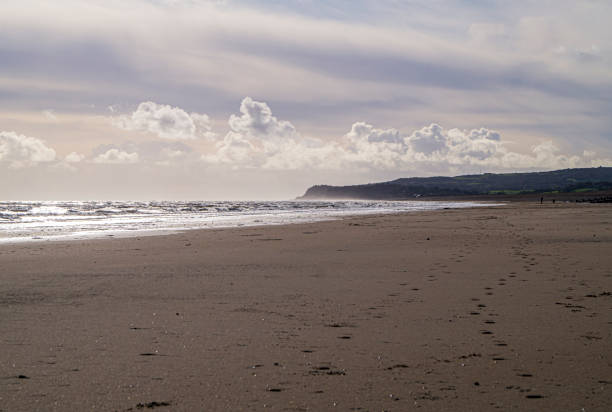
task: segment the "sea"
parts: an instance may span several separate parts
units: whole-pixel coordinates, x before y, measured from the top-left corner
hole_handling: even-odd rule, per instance
[[[350,216],[412,212],[430,210],[492,206],[488,203],[441,201],[293,201],[78,201],[0,201],[0,243],[64,240],[78,240],[111,237],[130,237],[171,233],[195,229],[207,229],[265,225],[280,225],[340,219]]]

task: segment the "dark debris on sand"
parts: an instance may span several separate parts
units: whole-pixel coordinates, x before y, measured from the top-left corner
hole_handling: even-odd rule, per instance
[[[139,403],[134,407],[138,410],[143,409],[153,409],[158,407],[162,407],[171,406],[171,403],[167,401],[162,401],[160,402],[154,401],[146,403]],[[128,411],[132,411],[135,409],[134,408],[130,408],[126,410]]]

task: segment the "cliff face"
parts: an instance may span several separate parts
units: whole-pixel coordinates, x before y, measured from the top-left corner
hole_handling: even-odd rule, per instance
[[[388,182],[349,186],[339,186],[317,185],[309,188],[300,199],[378,199],[382,200],[401,199],[412,199],[424,196],[459,196],[464,195],[532,193],[556,191],[565,192],[574,192],[602,190],[612,190],[612,167],[568,169],[546,172],[498,174],[467,175],[452,177],[402,178]]]
[[[361,199],[374,200],[397,199],[412,199],[424,196],[442,196],[461,195],[478,194],[474,192],[452,188],[443,189],[441,188],[428,188],[422,185],[406,185],[389,182],[384,183],[349,186],[335,186],[319,185],[309,188],[301,198],[304,199]]]

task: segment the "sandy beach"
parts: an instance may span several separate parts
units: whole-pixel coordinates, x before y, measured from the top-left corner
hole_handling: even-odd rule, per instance
[[[362,217],[309,224],[192,231],[167,236],[63,242],[39,242],[0,246],[0,411],[149,410],[407,411],[412,410],[451,411],[609,411],[612,406],[612,204],[519,203],[495,207]]]

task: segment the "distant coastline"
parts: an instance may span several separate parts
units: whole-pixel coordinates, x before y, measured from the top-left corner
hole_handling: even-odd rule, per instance
[[[386,182],[347,186],[316,185],[309,188],[298,200],[323,199],[403,200],[459,200],[526,201],[539,200],[543,197],[570,200],[604,199],[612,195],[612,167],[568,169],[546,172],[518,173],[497,174],[489,173],[477,175],[466,175],[451,177],[422,177],[402,178]]]

